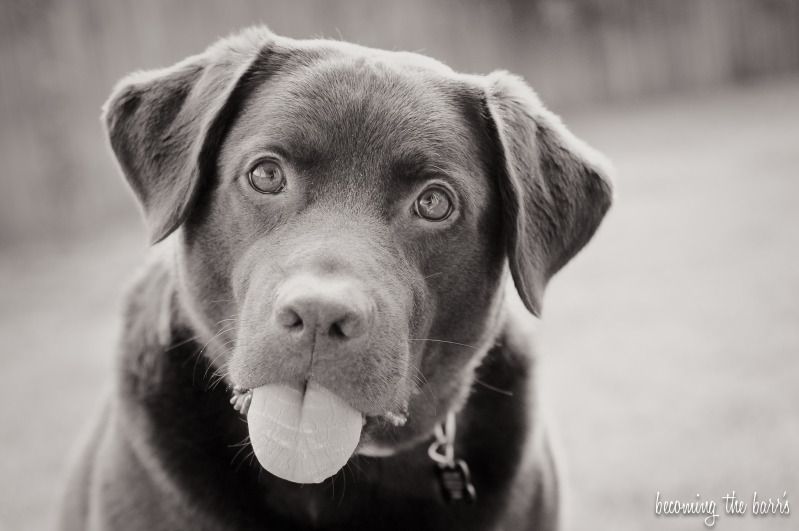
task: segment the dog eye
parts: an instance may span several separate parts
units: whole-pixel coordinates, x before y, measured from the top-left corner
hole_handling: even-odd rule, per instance
[[[251,187],[258,192],[264,194],[276,194],[280,192],[285,188],[286,180],[282,169],[275,161],[269,160],[263,160],[255,165],[250,171],[248,175],[249,182]]]
[[[448,192],[443,188],[436,186],[431,186],[422,192],[417,198],[415,204],[415,210],[418,216],[431,221],[441,221],[449,217],[453,209],[452,201]]]

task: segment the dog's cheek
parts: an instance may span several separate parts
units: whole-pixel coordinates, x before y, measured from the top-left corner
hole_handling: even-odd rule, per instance
[[[236,216],[230,216],[231,209],[236,207],[226,200],[224,195],[208,192],[202,199],[192,216],[187,220],[179,234],[177,253],[179,272],[179,286],[183,308],[190,318],[202,341],[209,344],[205,350],[207,357],[217,359],[219,365],[225,362],[226,345],[232,341],[235,328],[233,324],[239,312],[232,289],[232,272],[242,244],[236,236],[240,229]]]
[[[418,356],[417,366],[424,384],[411,402],[409,430],[411,434],[427,434],[446,412],[459,410],[468,398],[476,369],[485,354],[493,344],[498,331],[503,276],[504,256],[498,232],[494,225],[477,232],[465,230],[446,244],[425,246],[425,254],[421,259],[425,279],[423,311],[419,317],[421,326],[414,337],[433,341],[418,341],[423,350]],[[436,275],[440,270],[447,273]]]
[[[269,336],[269,329],[267,322],[271,315],[276,289],[283,276],[273,260],[279,255],[279,250],[270,245],[270,238],[263,238],[249,245],[233,267],[231,275],[232,294],[236,305],[238,314],[235,321],[235,338],[234,345],[228,364],[228,371],[231,379],[234,384],[250,388],[266,384],[291,381],[307,364],[307,356],[300,352],[292,352],[289,345],[277,344]],[[276,348],[281,352],[267,352]]]

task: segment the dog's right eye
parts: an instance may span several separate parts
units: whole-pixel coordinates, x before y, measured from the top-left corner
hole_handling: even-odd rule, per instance
[[[259,162],[249,171],[248,178],[250,185],[254,190],[262,194],[276,194],[282,192],[286,185],[286,181],[284,173],[282,169],[276,161],[272,160],[263,160]]]

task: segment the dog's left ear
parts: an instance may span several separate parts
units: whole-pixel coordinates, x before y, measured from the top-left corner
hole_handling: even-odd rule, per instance
[[[485,78],[485,99],[494,140],[498,145],[500,185],[509,264],[516,288],[527,308],[535,315],[540,316],[543,292],[548,280],[576,254],[592,237],[613,200],[609,164],[602,156],[572,135],[554,114],[546,110],[534,92],[519,78],[505,72],[494,72]]]
[[[243,100],[244,82],[273,36],[265,27],[251,29],[217,43],[201,54],[191,57],[169,68],[132,74],[120,81],[104,107],[103,116],[112,148],[124,174],[142,208],[152,244],[162,240],[177,228],[185,219],[207,172],[214,170],[217,150],[227,126]]]

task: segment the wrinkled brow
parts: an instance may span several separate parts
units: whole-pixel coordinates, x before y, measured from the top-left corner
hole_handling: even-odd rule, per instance
[[[412,183],[437,178],[451,180],[457,175],[469,170],[450,157],[442,156],[439,152],[431,151],[404,150],[393,154],[388,170],[390,174],[399,179]]]

